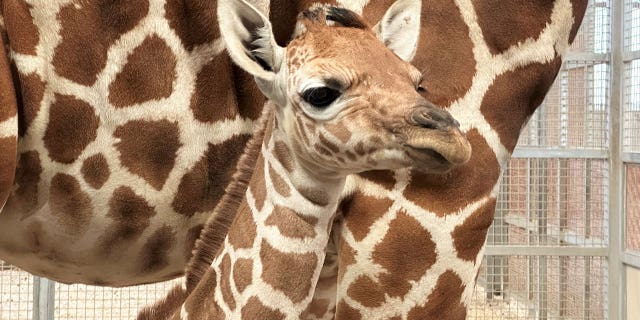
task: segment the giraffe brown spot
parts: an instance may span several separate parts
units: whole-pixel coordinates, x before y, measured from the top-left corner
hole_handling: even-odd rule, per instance
[[[385,293],[380,285],[376,282],[367,276],[362,275],[357,278],[354,282],[352,282],[347,291],[348,296],[362,304],[364,306],[369,308],[380,307],[385,300]]]
[[[265,173],[264,174],[265,166],[264,158],[261,154],[256,162],[255,170],[249,184],[249,188],[255,200],[255,206],[258,211],[262,210],[266,196]]]
[[[271,164],[269,164],[269,175],[271,179],[272,184],[276,192],[277,192],[284,197],[289,197],[291,193],[291,190],[286,182],[273,168]]]
[[[414,202],[423,208],[432,212],[441,217],[447,214],[458,211],[471,203],[480,199],[492,190],[500,175],[500,167],[495,155],[484,139],[475,128],[465,134],[472,145],[473,150],[470,161],[463,165],[457,166],[446,174],[425,174],[416,171],[412,172],[412,180],[405,190],[404,195],[407,199]],[[465,197],[459,197],[462,193]]]
[[[312,253],[299,254],[295,253],[285,253],[278,250],[269,245],[270,244],[263,240],[260,252],[260,258],[262,262],[262,276],[264,281],[275,289],[283,292],[293,303],[298,303],[308,296],[312,287],[312,281],[316,266],[319,263],[316,255]],[[296,270],[295,276],[281,270]]]
[[[571,0],[572,6],[574,20],[574,23],[571,30],[569,39],[569,43],[573,43],[574,40],[578,32],[579,28],[582,23],[589,1],[587,0]]]
[[[181,285],[175,285],[169,292],[166,297],[153,305],[145,307],[141,310],[136,319],[141,320],[171,319],[181,307],[187,298],[188,295]]]
[[[299,121],[296,121],[296,133],[303,141],[306,146],[310,145],[310,141],[305,128],[304,127]]]
[[[245,71],[234,66],[226,54],[219,54],[210,62],[203,67],[197,75],[195,91],[191,98],[190,107],[197,121],[210,123],[234,118],[238,116],[255,120],[259,118],[265,99],[263,95],[258,89],[252,76],[248,75]]]
[[[253,319],[274,320],[278,320],[285,319],[285,315],[279,311],[270,308],[264,305],[256,296],[249,298],[246,304],[242,307],[241,314],[241,319]]]
[[[319,144],[315,144],[314,146],[315,150],[319,152],[319,153],[328,157],[333,157],[333,153],[331,151],[324,147]]]
[[[323,207],[329,204],[329,195],[323,190],[315,188],[305,187],[300,187],[297,189],[301,196],[308,200],[312,203],[318,206],[322,206]]]
[[[15,184],[16,186],[7,203],[7,207],[15,208],[14,210],[21,212],[24,219],[34,213],[38,203],[38,184],[40,180],[40,176],[43,170],[41,164],[39,155],[37,151],[29,151],[24,153],[20,154],[15,171]],[[4,138],[0,140],[0,150],[5,151],[0,154],[0,160],[3,160],[3,164],[15,163],[16,147],[16,142],[15,138]],[[2,180],[7,182],[3,185],[10,186],[14,177],[13,166],[6,166],[12,170],[3,176]],[[10,192],[12,188],[8,187],[5,192]],[[11,152],[12,148],[15,151]]]
[[[100,189],[108,179],[110,175],[110,170],[106,158],[101,154],[97,154],[85,159],[81,168],[81,172],[83,175],[84,179],[89,185],[95,189]]]
[[[356,153],[356,154],[360,156],[363,156],[368,153],[367,152],[365,148],[364,143],[361,141],[360,141],[355,145],[354,150]]]
[[[389,229],[383,239],[374,248],[372,255],[374,262],[385,268],[389,272],[379,275],[380,283],[387,294],[393,297],[403,297],[409,290],[411,286],[410,282],[419,280],[424,274],[436,261],[435,243],[433,241],[430,233],[422,227],[418,221],[403,211],[399,211],[396,217],[389,225]]]
[[[81,189],[81,187],[77,180],[72,176],[67,174],[58,173],[52,178],[50,186],[50,195],[49,200],[51,209],[51,213],[69,235],[74,236],[79,236],[87,230],[92,217],[92,211],[93,207],[89,195]]]
[[[309,306],[307,310],[307,314],[311,314],[317,317],[318,318],[323,318],[326,312],[327,313],[329,308],[330,302],[328,299],[313,299]]]
[[[127,63],[117,75],[115,79],[109,86],[109,102],[117,108],[122,108],[145,102],[169,97],[173,90],[173,85],[176,75],[176,58],[163,39],[155,35],[148,37],[136,48],[127,56]]]
[[[276,226],[283,236],[291,238],[312,238],[316,236],[316,233],[314,227],[318,220],[317,218],[309,216],[302,215],[289,208],[276,205],[273,211],[265,221],[265,225],[270,226]]]
[[[324,128],[328,131],[335,137],[341,141],[341,142],[346,143],[351,139],[352,134],[350,130],[345,126],[341,123],[337,123],[339,124],[326,124],[325,123]]]
[[[243,200],[237,210],[237,214],[234,221],[229,229],[227,234],[229,242],[235,249],[248,248],[253,247],[254,240],[256,236],[256,226],[250,209],[247,204],[246,199]]]
[[[349,266],[356,263],[355,255],[356,257],[356,251],[351,247],[347,241],[343,238],[340,242],[339,247],[339,255],[338,282],[342,281],[344,274],[347,270]]]
[[[356,309],[352,307],[346,302],[342,299],[337,305],[335,318],[338,319],[358,320],[362,319],[362,316],[360,312]]]
[[[423,3],[421,16],[430,18],[422,20],[419,43],[412,63],[427,76],[422,86],[428,89],[424,96],[437,105],[444,106],[449,105],[466,94],[471,87],[476,70],[476,63],[473,52],[473,44],[469,36],[469,30],[456,3],[452,0],[444,1],[428,1]]]
[[[241,293],[251,284],[252,280],[253,261],[250,259],[238,258],[235,262],[233,266],[233,275],[235,286],[239,293]]]
[[[11,49],[17,53],[31,55],[36,55],[36,47],[39,41],[39,32],[33,21],[34,20],[30,12],[32,6],[27,3],[23,0],[7,0],[2,2],[2,12],[4,20],[4,24],[6,29],[9,33],[11,40],[10,45]]]
[[[313,3],[326,3],[336,5],[336,0],[302,0],[293,2],[289,0],[273,0],[269,2],[271,15],[270,18],[272,22],[275,36],[278,44],[285,45],[291,38],[296,21],[298,13],[309,8]]]
[[[19,81],[17,84],[20,88],[18,104],[18,127],[20,136],[23,136],[28,130],[31,124],[35,119],[41,107],[41,103],[44,95],[45,84],[37,74],[33,73],[28,75],[19,75]]]
[[[273,149],[275,157],[285,169],[289,172],[293,172],[294,166],[291,154],[288,148],[284,142],[280,141],[276,141],[274,144],[274,149]]]
[[[466,219],[462,225],[458,225],[453,231],[451,235],[454,241],[454,245],[456,249],[459,258],[473,262],[475,262],[477,256],[485,242],[488,229],[493,221],[496,203],[496,199],[492,198],[486,203],[478,209],[470,216]]]
[[[340,149],[336,144],[332,142],[328,139],[321,133],[320,132],[319,137],[320,143],[325,147],[334,153],[337,153],[341,150]]]
[[[167,120],[151,121],[134,120],[129,122],[124,125],[117,128],[114,133],[115,137],[121,139],[115,145],[118,150],[121,163],[125,167],[131,172],[143,178],[153,187],[160,191],[174,166],[177,152],[181,145],[177,123],[171,122]]]
[[[0,138],[0,163],[3,163],[0,167],[0,207],[2,207],[11,193],[14,182],[14,176],[18,189],[13,193],[16,198],[22,184],[26,183],[29,190],[27,192],[28,196],[27,202],[34,206],[37,202],[37,181],[42,170],[39,164],[39,160],[36,153],[37,166],[32,165],[35,172],[26,172],[22,169],[20,163],[16,169],[17,142],[16,137],[8,137],[4,138]],[[24,179],[27,174],[27,180],[36,180],[29,182],[21,181],[18,179]],[[25,214],[27,212],[20,210]],[[22,164],[23,168],[25,164]]]
[[[211,319],[224,319],[225,316],[220,307],[216,302],[214,298],[214,294],[217,287],[217,274],[213,268],[208,268],[195,288],[189,292],[189,295],[184,304],[185,309],[187,313],[193,316],[197,315],[210,314]],[[152,318],[151,320],[155,320],[158,318]]]
[[[478,23],[482,30],[485,41],[493,54],[498,54],[517,44],[530,38],[535,40],[551,21],[551,16],[555,1],[551,0],[537,1],[533,2],[529,1],[512,1],[506,2],[498,0],[486,0],[473,2],[477,15]],[[511,14],[503,14],[508,13],[517,12],[517,15]],[[496,10],[499,6],[500,10]]]
[[[112,1],[88,1],[81,4],[71,3],[60,10],[57,17],[61,24],[61,29],[60,33],[62,40],[55,50],[53,61],[54,68],[59,75],[86,86],[92,85],[96,81],[98,73],[106,66],[107,53],[112,44],[123,34],[134,28],[147,13],[149,9],[148,0],[135,1],[123,0],[116,0]],[[165,75],[156,75],[160,78]]]
[[[4,89],[0,93],[0,123],[14,117],[18,112],[17,108],[21,106],[15,97],[20,95],[20,90],[14,90],[14,83],[19,83],[16,79],[18,78],[17,74],[18,74],[14,63],[9,64],[7,57],[5,56],[0,57],[0,71],[2,71],[0,78],[0,86]],[[0,45],[2,45],[1,41]]]
[[[241,155],[250,135],[237,135],[217,145],[209,144],[208,149],[190,171],[182,176],[176,195],[171,205],[175,211],[187,217],[190,217],[197,213],[209,212],[214,209],[216,205],[224,194],[226,187],[231,180],[232,176],[235,171],[235,164]]]
[[[165,7],[166,17],[171,28],[174,29],[181,41],[183,46],[190,51],[196,46],[208,43],[220,37],[220,33],[216,13],[216,2],[204,0],[188,0],[184,1],[167,1]]]
[[[560,57],[556,57],[553,61],[544,64],[536,63],[525,66],[498,76],[489,88],[482,101],[481,111],[487,121],[498,134],[502,143],[509,151],[513,151],[517,143],[520,132],[524,124],[542,102],[545,96],[555,79],[562,62]]]
[[[232,119],[238,115],[238,105],[236,99],[232,75],[231,63],[227,54],[219,54],[201,69],[197,76],[195,88],[195,91],[191,98],[190,107],[197,121],[210,123],[228,119]]]
[[[113,253],[120,254],[122,250],[126,249],[127,245],[139,238],[144,230],[149,226],[151,217],[155,216],[156,212],[143,197],[139,196],[128,186],[121,186],[114,190],[113,194],[109,202],[109,211],[106,215],[114,221],[107,229],[101,238],[100,242],[101,252],[102,256],[108,256]]]
[[[222,259],[220,266],[221,277],[220,284],[221,291],[224,301],[232,311],[236,308],[236,302],[233,296],[231,289],[231,285],[230,281],[231,275],[231,260],[228,254],[225,254]]]
[[[263,144],[263,145],[268,147],[272,138],[273,131],[277,126],[277,121],[275,117],[271,117],[267,122],[264,129]]]
[[[396,182],[393,171],[383,170],[376,170],[364,172],[359,174],[361,177],[373,182],[379,185],[388,190],[392,190]]]
[[[141,273],[149,273],[157,271],[169,265],[169,259],[168,255],[174,242],[176,241],[175,233],[171,227],[167,225],[163,225],[154,232],[143,247],[140,254],[142,259]]]
[[[427,303],[423,306],[418,306],[409,311],[407,319],[410,320],[434,319],[451,320],[462,320],[466,319],[466,308],[461,302],[461,298],[464,288],[462,280],[452,271],[448,270],[439,277],[435,287],[427,299]]]
[[[471,87],[476,65],[473,53],[473,44],[469,36],[469,30],[461,15],[458,7],[453,0],[445,0],[443,1],[429,1],[423,2],[421,13],[423,18],[420,30],[420,38],[415,56],[412,63],[427,76],[422,86],[428,89],[424,96],[438,105],[445,106],[462,97]],[[370,25],[374,25],[379,22],[386,11],[395,1],[391,0],[370,1],[363,11],[363,16]]]
[[[202,224],[198,224],[188,230],[185,242],[185,256],[187,261],[192,257],[194,248],[195,247],[195,243],[200,236],[201,232],[204,227],[204,225]]]
[[[346,227],[351,231],[356,241],[362,241],[369,233],[373,224],[387,212],[388,212],[393,203],[390,199],[386,198],[381,199],[365,195],[358,190],[352,197],[341,204],[341,208],[345,215],[350,217],[345,222]]]
[[[49,153],[49,157],[53,160],[62,163],[69,164],[74,162],[88,144],[95,140],[100,120],[94,112],[94,109],[87,103],[70,96],[56,94],[55,101],[50,107],[48,124],[44,134],[44,144]]]
[[[266,101],[266,99],[258,87],[256,82],[253,76],[236,65],[232,65],[235,89],[239,112],[241,117],[255,120],[259,118]]]

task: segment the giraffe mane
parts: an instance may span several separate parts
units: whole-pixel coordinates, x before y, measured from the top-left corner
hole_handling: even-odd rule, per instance
[[[226,236],[228,230],[235,218],[238,209],[243,199],[254,171],[261,148],[267,126],[272,118],[273,111],[272,102],[267,102],[259,119],[257,127],[245,148],[237,164],[236,169],[231,181],[227,186],[224,194],[210,218],[206,221],[192,252],[193,254],[186,269],[186,284],[187,292],[194,288],[210,266]]]

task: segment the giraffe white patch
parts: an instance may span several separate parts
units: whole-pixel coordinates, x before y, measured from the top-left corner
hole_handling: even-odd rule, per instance
[[[369,0],[338,0],[337,3],[343,7],[359,14],[362,14],[363,10],[363,9],[369,2]]]
[[[181,307],[180,314],[180,318],[183,319],[189,319],[188,313],[186,309],[185,305],[184,303]]]
[[[15,137],[17,136],[18,128],[18,119],[17,115],[14,116],[1,122],[0,123],[0,138]]]

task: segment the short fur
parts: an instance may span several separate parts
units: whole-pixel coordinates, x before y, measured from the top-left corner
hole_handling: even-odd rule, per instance
[[[228,229],[235,218],[239,206],[247,189],[250,180],[253,174],[263,140],[266,128],[273,112],[273,104],[267,103],[259,120],[256,130],[246,146],[243,154],[240,158],[231,182],[227,187],[224,195],[211,216],[212,218],[207,221],[196,242],[193,251],[193,255],[186,269],[186,284],[187,292],[189,292],[195,287],[210,265],[214,258],[217,251],[224,240]]]

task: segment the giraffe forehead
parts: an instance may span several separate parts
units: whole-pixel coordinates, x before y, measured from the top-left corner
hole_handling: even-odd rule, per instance
[[[385,70],[394,72],[401,70],[405,71],[409,69],[407,64],[394,54],[369,30],[351,28],[323,26],[315,28],[294,39],[287,48],[287,57],[290,65],[296,65],[300,66],[318,60],[328,64],[339,63],[342,68],[367,69],[379,69],[380,62],[385,61]]]

